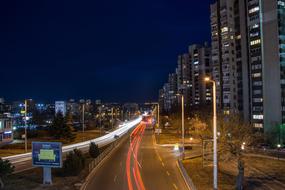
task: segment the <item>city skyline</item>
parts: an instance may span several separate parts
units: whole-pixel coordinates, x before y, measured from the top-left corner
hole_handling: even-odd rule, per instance
[[[209,6],[211,1],[205,1],[197,3],[182,1],[178,4],[171,1],[166,1],[110,2],[113,6],[108,3],[96,1],[78,5],[73,1],[65,2],[52,2],[5,2],[4,8],[1,12],[2,17],[0,21],[3,27],[1,34],[1,59],[2,65],[0,78],[4,83],[1,90],[1,96],[10,101],[27,98],[31,98],[41,101],[49,101],[58,99],[81,98],[103,99],[107,101],[136,101],[140,102],[154,100],[158,97],[157,90],[164,82],[165,75],[171,71],[176,62],[177,55],[189,44],[210,41]]]

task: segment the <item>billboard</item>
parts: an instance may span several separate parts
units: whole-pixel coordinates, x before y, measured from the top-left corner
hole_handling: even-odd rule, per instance
[[[62,143],[56,142],[32,142],[32,162],[33,166],[50,167],[54,168],[58,168],[62,167]]]

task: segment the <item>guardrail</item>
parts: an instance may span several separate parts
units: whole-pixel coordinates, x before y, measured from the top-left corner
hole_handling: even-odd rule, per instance
[[[88,167],[89,171],[90,174],[92,170],[97,167],[100,162],[108,155],[109,155],[114,148],[123,141],[127,138],[128,138],[128,136],[120,139],[118,139],[108,146],[103,152],[99,154],[99,156],[89,163]]]
[[[189,176],[186,170],[183,165],[182,161],[180,160],[178,160],[177,163],[177,167],[178,167],[181,174],[189,190],[197,190],[197,189],[194,184],[192,180]]]
[[[99,156],[89,163],[88,170],[89,168],[89,173],[101,162],[104,157],[105,159],[105,156],[111,152],[114,148],[115,146],[113,142],[110,146],[101,153],[100,152]]]

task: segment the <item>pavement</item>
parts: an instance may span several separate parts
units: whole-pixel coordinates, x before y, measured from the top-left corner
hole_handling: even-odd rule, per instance
[[[101,165],[90,175],[85,189],[90,190],[167,190],[186,190],[187,187],[176,165],[177,157],[179,154],[173,150],[173,148],[157,146],[151,129],[146,129],[145,125],[139,125],[130,138],[121,144],[118,148],[113,151],[109,157],[105,159]]]

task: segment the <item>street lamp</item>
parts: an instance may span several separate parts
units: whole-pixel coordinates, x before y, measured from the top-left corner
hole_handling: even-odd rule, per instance
[[[25,123],[25,152],[29,151],[28,150],[27,143],[27,100],[25,100],[25,106],[24,104],[25,108],[25,121],[24,119]]]
[[[158,107],[156,107],[157,111],[157,128],[161,127],[160,126],[160,112],[159,108],[160,110],[159,103],[152,103],[154,104]]]
[[[217,127],[216,123],[217,123],[216,99],[216,83],[215,81],[210,79],[209,77],[205,77],[205,82],[211,82],[213,86],[213,145],[214,143],[213,159],[214,163],[213,164],[213,172],[214,178],[213,182],[214,190],[217,190],[218,188],[218,179],[217,162]]]
[[[85,103],[83,103],[82,106],[82,133],[86,132],[85,131]]]
[[[182,159],[184,159],[185,151],[185,147],[184,149],[185,145],[185,136],[184,131],[185,133],[184,128],[184,95],[182,94],[177,94],[177,96],[181,96],[181,116],[182,114],[181,118],[182,117],[181,121],[182,131]]]

